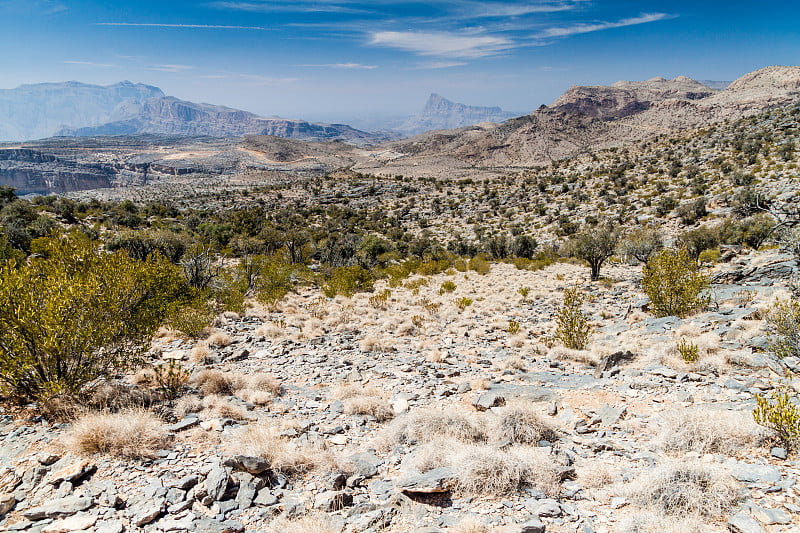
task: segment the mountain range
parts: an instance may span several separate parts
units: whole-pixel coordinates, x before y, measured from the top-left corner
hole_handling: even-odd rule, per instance
[[[421,113],[408,118],[402,123],[391,129],[406,135],[414,135],[434,130],[454,129],[486,122],[502,122],[519,114],[504,111],[499,107],[490,107],[472,106],[453,102],[433,92],[429,98]]]

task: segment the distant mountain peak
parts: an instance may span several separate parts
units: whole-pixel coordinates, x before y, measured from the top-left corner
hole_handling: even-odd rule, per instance
[[[437,93],[431,93],[421,113],[413,116],[404,122],[397,130],[406,134],[411,135],[433,130],[458,128],[473,125],[484,122],[502,122],[516,115],[506,112],[497,106],[488,107],[482,106],[473,106],[451,101]]]

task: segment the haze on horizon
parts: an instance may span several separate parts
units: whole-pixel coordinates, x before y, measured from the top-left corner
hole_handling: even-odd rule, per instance
[[[239,108],[263,115],[345,122],[379,116],[406,115],[418,111],[431,91],[470,105],[497,105],[523,114],[552,101],[571,85],[609,84],[621,79],[635,80],[683,75],[702,80],[730,80],[767,65],[800,63],[799,5],[787,2],[733,2],[554,0],[512,1],[432,0],[423,3],[388,0],[221,0],[195,1],[0,0],[0,42],[5,53],[0,61],[0,88],[13,88],[22,84],[72,80],[106,85],[125,79],[157,86],[178,98]]]

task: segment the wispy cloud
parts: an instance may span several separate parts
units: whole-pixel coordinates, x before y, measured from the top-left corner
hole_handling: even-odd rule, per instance
[[[363,14],[373,12],[367,9],[358,8],[342,4],[347,4],[350,2],[339,2],[313,1],[309,2],[297,1],[285,2],[263,1],[215,1],[207,4],[208,6],[220,9],[253,12],[273,13],[278,12],[311,13],[317,12],[325,13]]]
[[[627,18],[614,22],[579,23],[566,26],[548,28],[533,35],[534,39],[542,39],[561,38],[579,34],[583,34],[598,31],[642,24],[673,18],[674,15],[659,13],[642,14],[636,17]]]
[[[164,72],[177,73],[185,72],[191,70],[195,68],[194,66],[178,64],[153,64],[146,67],[149,70]]]
[[[364,65],[364,64],[349,62],[351,63],[343,63],[321,64],[303,64],[297,65],[298,67],[313,68],[325,68],[348,69],[362,69],[371,70],[379,67],[376,65]]]
[[[425,56],[436,56],[463,59],[472,59],[495,55],[508,50],[515,46],[513,42],[505,37],[484,35],[468,35],[445,32],[414,32],[380,31],[371,33],[369,43],[370,45],[394,48]]]
[[[454,61],[433,61],[429,62],[423,62],[418,64],[417,67],[419,69],[440,69],[457,67],[466,65],[466,62]]]
[[[178,28],[195,29],[225,29],[248,30],[268,31],[269,28],[258,26],[221,25],[187,24],[175,24],[153,23],[138,23],[116,22],[102,22],[94,24],[98,26],[111,26],[134,27]]]
[[[67,6],[58,0],[0,0],[0,10],[21,13],[32,13],[49,15],[64,12],[68,10]]]
[[[196,76],[196,78],[201,79],[228,80],[238,80],[254,86],[269,86],[286,84],[301,81],[301,78],[285,77],[275,77],[253,74],[230,72],[221,72],[223,73],[207,74]]]
[[[549,13],[575,10],[588,1],[586,0],[545,1],[524,3],[495,3],[466,0],[453,2],[454,12],[464,18],[495,18],[518,17],[538,13]]]
[[[102,68],[114,68],[118,66],[113,64],[100,63],[88,61],[66,60],[61,63],[67,64],[85,66],[95,67]]]

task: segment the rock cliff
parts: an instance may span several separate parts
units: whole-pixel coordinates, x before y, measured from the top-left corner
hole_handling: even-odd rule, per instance
[[[452,129],[487,122],[501,122],[515,115],[503,111],[500,107],[487,107],[473,106],[452,102],[439,95],[434,93],[429,98],[424,108],[420,114],[411,117],[395,130],[408,135],[413,135],[433,130]]]

